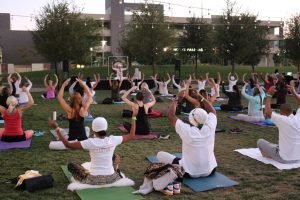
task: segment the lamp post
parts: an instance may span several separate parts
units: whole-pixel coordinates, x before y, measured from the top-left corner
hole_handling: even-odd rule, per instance
[[[91,68],[92,66],[92,60],[93,62],[92,57],[93,53],[93,49],[94,48],[90,47],[91,57]]]
[[[101,41],[102,47],[102,64],[104,67],[104,61],[105,61],[104,57],[104,53],[105,49],[104,48],[106,44],[107,41],[103,40]]]

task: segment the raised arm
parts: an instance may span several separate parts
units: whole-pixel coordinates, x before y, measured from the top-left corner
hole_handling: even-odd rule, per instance
[[[187,84],[186,87],[184,98],[196,107],[200,107],[200,104],[198,100],[196,99],[195,99],[189,95],[189,84]]]
[[[176,110],[178,102],[178,101],[182,101],[182,100],[185,96],[185,91],[182,91],[175,96],[177,97],[173,99],[168,111],[167,117],[171,125],[171,126],[175,127],[176,126],[176,122],[178,118],[176,116]]]
[[[58,125],[57,122],[49,118],[48,120],[48,124],[56,131],[57,135],[58,136],[60,141],[62,141],[64,145],[68,148],[73,149],[82,149],[81,143],[79,141],[73,142],[68,141],[63,135],[61,132],[61,130]]]
[[[65,87],[69,84],[70,78],[66,80],[62,85],[58,93],[57,98],[57,99],[59,103],[63,109],[64,110],[68,113],[69,113],[73,110],[72,109],[66,102],[63,97],[64,93]]]
[[[229,81],[230,81],[230,77],[231,73],[228,73],[228,78],[227,76],[228,80]]]
[[[20,74],[17,72],[16,73],[18,78],[17,82],[18,80],[21,84],[22,79]]]
[[[148,87],[147,89],[150,94],[151,102],[146,103],[145,105],[149,108],[155,105],[156,103],[156,99]]]
[[[123,138],[122,143],[124,143],[134,138],[135,137],[136,127],[136,123],[137,117],[136,119],[137,113],[138,111],[136,109],[132,109],[132,121],[131,126],[130,133],[123,136],[122,136]]]
[[[246,84],[247,82],[246,83],[245,78],[247,74],[248,73],[244,73],[242,77],[242,80],[243,84]]]
[[[219,84],[220,86],[221,80],[221,76],[219,72],[217,72],[218,78],[217,84]]]
[[[10,89],[10,94],[12,92],[13,88],[11,80],[11,75],[13,74],[9,74],[7,78],[7,81],[9,85]]]
[[[297,93],[295,89],[295,85],[293,79],[290,83],[290,85],[287,85],[288,90],[289,90],[294,97],[297,103],[298,109],[300,106],[300,97]]]
[[[169,73],[167,73],[168,79],[166,82],[167,85],[171,80]]]
[[[215,83],[213,82],[215,81],[209,81],[210,87],[214,89],[215,92],[213,96],[211,96],[209,101],[212,105],[214,103],[219,95],[219,92],[217,88]]]
[[[100,76],[101,75],[97,74],[98,75],[94,74],[95,83],[93,84],[92,89],[93,90],[96,88],[100,81]]]
[[[58,78],[56,74],[54,74],[55,80],[53,87],[56,88],[58,84]]]
[[[208,113],[212,113],[216,115],[217,115],[216,112],[216,111],[210,102],[207,100],[200,94],[200,99],[201,97],[200,103],[201,101],[201,107],[205,109],[207,112]]]
[[[34,103],[33,97],[32,96],[30,92],[29,93],[29,89],[26,89],[26,93],[28,97],[28,103],[25,105],[20,107],[20,110],[23,111],[29,109]]]
[[[112,87],[112,81],[111,81],[113,73],[111,73],[109,77],[109,86]]]
[[[234,73],[236,80],[237,82],[239,78],[237,73]]]
[[[269,74],[270,73],[266,73],[265,76],[264,80],[268,85],[269,83],[269,78],[268,80]]]
[[[44,78],[44,85],[47,89],[49,86],[47,81],[48,75],[49,74],[46,74]]]
[[[86,99],[85,104],[83,104],[81,108],[79,113],[81,117],[85,117],[85,116],[92,101],[92,96],[91,92],[87,86],[83,82],[81,79],[77,78],[76,80],[83,89],[85,94],[86,94]]]
[[[176,83],[174,77],[175,79],[175,75],[172,75],[172,81],[174,86],[179,89],[181,86]]]
[[[248,86],[248,82],[247,84],[246,82],[242,88],[241,93],[243,97],[250,101],[254,101],[256,99],[254,97],[247,94],[246,91],[246,87]]]
[[[28,91],[29,89],[29,92],[32,87],[32,82],[30,80],[30,78],[29,80],[26,76],[25,78],[26,80],[29,84],[27,87]]]
[[[206,73],[205,76],[205,80],[208,81],[209,77],[209,73]]]
[[[132,88],[125,92],[121,98],[122,100],[123,101],[130,106],[133,107],[135,106],[135,103],[134,103],[127,98],[127,97],[131,92],[136,90],[137,88],[137,86],[133,86]]]
[[[265,105],[265,115],[269,118],[271,118],[272,113],[271,104],[272,97],[275,93],[276,92],[276,88],[275,86],[271,86],[268,91],[267,96],[266,102]]]

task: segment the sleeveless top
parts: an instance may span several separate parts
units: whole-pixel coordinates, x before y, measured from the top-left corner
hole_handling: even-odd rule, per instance
[[[206,80],[202,80],[204,81],[198,81],[198,91],[203,90],[201,89],[205,89]]]
[[[139,105],[139,108],[138,113],[136,117],[137,117],[136,124],[136,134],[139,135],[145,135],[149,134],[150,130],[150,126],[149,124],[148,117],[145,111],[144,104],[141,108]]]
[[[69,136],[68,141],[75,140],[81,141],[87,139],[86,132],[85,133],[84,119],[85,118],[81,117],[78,119],[74,118],[72,119],[68,119],[69,123]]]
[[[55,98],[55,89],[53,87],[49,87],[49,89],[47,91],[47,99],[51,99]]]
[[[6,109],[3,114],[3,118],[5,122],[4,125],[4,129],[3,136],[18,136],[23,135],[22,122],[20,113],[19,109],[15,109],[15,112],[13,113],[8,113],[8,110]]]

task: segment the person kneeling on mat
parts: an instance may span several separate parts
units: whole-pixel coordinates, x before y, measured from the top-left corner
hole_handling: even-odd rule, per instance
[[[257,142],[257,145],[261,152],[262,156],[270,158],[278,162],[286,164],[292,163],[300,161],[300,123],[299,125],[300,117],[300,98],[297,94],[295,90],[293,82],[291,82],[291,85],[287,86],[289,90],[296,100],[298,105],[298,109],[295,116],[293,113],[293,110],[289,104],[282,104],[280,107],[280,114],[275,113],[277,112],[272,112],[271,105],[271,100],[273,95],[275,94],[276,90],[275,86],[270,87],[267,94],[267,98],[265,108],[265,112],[266,116],[272,120],[272,121],[277,127],[279,131],[279,145],[271,143],[263,139],[259,139]]]
[[[10,142],[17,142],[24,141],[32,137],[33,133],[34,133],[33,130],[28,130],[24,132],[23,133],[22,124],[22,112],[31,107],[34,103],[33,99],[29,91],[27,89],[28,102],[26,105],[20,106],[18,109],[17,104],[18,106],[18,101],[15,96],[10,96],[8,97],[6,102],[8,106],[7,110],[4,106],[0,106],[0,111],[2,114],[3,118],[5,121],[4,125],[4,129],[1,129],[0,132],[1,141]]]
[[[178,164],[184,168],[185,172],[185,176],[193,178],[204,177],[208,176],[214,173],[216,169],[217,165],[216,159],[214,153],[215,133],[217,122],[216,111],[208,101],[203,97],[201,99],[201,108],[196,108],[190,112],[189,117],[189,121],[192,125],[185,123],[181,120],[177,118],[175,114],[177,103],[179,101],[184,97],[184,93],[179,93],[177,97],[173,101],[168,112],[168,118],[171,124],[179,135],[182,141],[182,159],[178,158],[173,155],[166,152],[161,151],[157,153],[157,158],[159,162],[172,164]],[[203,124],[202,128],[198,128],[199,124]]]
[[[74,149],[84,149],[90,151],[91,163],[91,167],[88,173],[81,165],[74,163],[68,163],[68,169],[76,180],[81,182],[81,183],[93,185],[102,185],[111,184],[117,181],[122,178],[119,168],[120,158],[117,154],[114,154],[115,148],[122,143],[124,143],[134,138],[135,134],[136,122],[136,115],[137,113],[133,110],[132,124],[131,129],[129,134],[121,136],[107,136],[107,131],[108,125],[106,119],[102,117],[98,117],[92,121],[92,129],[95,133],[95,137],[80,141],[71,142],[66,139],[61,132],[61,131],[56,122],[50,119],[48,121],[49,125],[51,125],[56,131],[59,138],[67,148]]]

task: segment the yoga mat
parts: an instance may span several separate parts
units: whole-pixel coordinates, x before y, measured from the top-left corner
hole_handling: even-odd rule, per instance
[[[217,110],[221,110],[221,109],[220,105],[213,105],[214,109]]]
[[[119,101],[121,102],[115,102],[112,104],[125,104],[125,102],[123,101]]]
[[[85,117],[84,120],[84,122],[91,122],[95,119],[92,117]]]
[[[101,199],[110,200],[118,200],[122,199],[127,200],[138,200],[143,199],[143,197],[139,195],[131,194],[135,190],[131,187],[113,187],[109,188],[105,188],[89,189],[77,190],[76,192],[80,199],[85,200],[97,200]],[[61,166],[62,169],[64,174],[65,174],[69,181],[70,181],[71,177],[71,175],[67,168],[67,166]]]
[[[242,121],[237,118],[237,116],[230,116],[228,117],[234,120],[237,120],[238,121],[247,123],[260,126],[261,127],[277,127],[275,126],[269,125],[263,121],[264,122],[250,122]]]
[[[29,139],[25,141],[15,142],[6,142],[0,141],[0,151],[5,151],[11,149],[23,149],[28,148],[30,147],[32,142],[32,138]]]
[[[216,128],[215,133],[225,132],[227,130],[223,129]]]
[[[0,124],[4,124],[4,120],[0,120]]]
[[[150,133],[146,135],[134,135],[136,136],[132,139],[154,139],[158,138],[157,134],[155,133]],[[122,124],[118,124],[120,125],[117,125],[117,128],[123,133],[128,133],[128,132]]]
[[[222,174],[218,172],[216,172],[212,175],[207,177],[197,178],[188,178],[184,177],[183,182],[186,185],[196,192],[202,192],[218,188],[229,187],[234,186],[239,184],[239,183],[230,179]],[[146,158],[152,163],[157,163],[158,161],[156,157],[157,156],[147,156]],[[181,158],[182,154],[180,153],[176,153],[175,156]]]
[[[270,164],[277,168],[277,169],[282,170],[286,170],[295,168],[299,168],[300,166],[300,161],[295,163],[286,164],[280,163],[270,158],[263,157],[259,149],[257,148],[250,148],[246,149],[239,149],[233,150],[241,154],[256,160],[261,162],[265,164]]]

